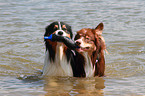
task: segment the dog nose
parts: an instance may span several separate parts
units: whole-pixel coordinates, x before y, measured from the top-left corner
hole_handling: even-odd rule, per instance
[[[59,30],[58,35],[63,35],[63,33],[64,32],[60,31]]]
[[[82,42],[76,41],[76,45],[80,45],[81,43]]]

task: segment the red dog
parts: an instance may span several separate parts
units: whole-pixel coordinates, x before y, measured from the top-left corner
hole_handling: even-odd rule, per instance
[[[77,32],[77,33],[75,37],[75,41],[77,45],[77,46],[81,47],[77,49],[76,56],[76,67],[77,73],[79,73],[77,77],[90,77],[97,76],[101,77],[99,76],[104,76],[105,66],[104,50],[106,50],[105,41],[103,37],[101,36],[103,29],[104,26],[103,23],[100,23],[95,29],[85,28],[84,28]]]

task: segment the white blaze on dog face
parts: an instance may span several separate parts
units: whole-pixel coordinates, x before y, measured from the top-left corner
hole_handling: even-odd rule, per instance
[[[54,33],[57,35],[68,37],[70,38],[70,34],[67,33],[67,30],[66,25],[64,25],[59,22],[58,23],[58,28]]]
[[[72,33],[71,26],[70,26],[67,24],[63,22],[54,22],[52,23],[45,28],[45,32],[46,31],[44,35],[45,36],[50,36],[51,34],[55,34],[60,36],[64,36],[70,38],[72,38],[73,34]],[[47,40],[46,39],[46,41],[47,41]]]

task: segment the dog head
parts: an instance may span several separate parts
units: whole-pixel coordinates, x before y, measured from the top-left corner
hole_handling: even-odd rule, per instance
[[[100,42],[101,37],[100,39],[100,37],[102,33],[104,25],[102,24],[104,23],[100,23],[95,29],[85,28],[82,29],[78,31],[75,37],[75,40],[76,44],[81,48],[79,48],[76,50],[80,53],[87,52],[91,55],[92,52],[98,50],[99,50]]]
[[[72,38],[72,33],[71,26],[70,26],[67,24],[63,22],[54,22],[52,23],[46,27],[44,36],[48,36],[52,34],[55,34],[59,36],[63,36],[67,37]]]
[[[56,34],[58,36],[62,36],[70,38],[74,37],[73,36],[71,26],[70,26],[67,24],[63,22],[53,22],[45,28],[45,32],[44,36],[50,36],[52,34]],[[44,39],[46,48],[46,51],[50,46],[54,47],[52,48],[55,49],[57,44],[57,42],[56,41],[52,41],[48,39]]]
[[[72,38],[73,35],[72,34],[71,26],[70,26],[67,24],[63,22],[53,22],[45,28],[45,32],[44,36],[50,36],[52,34],[56,34],[58,36],[62,36],[70,38]],[[56,55],[58,51],[59,52],[61,49],[63,47],[65,53],[65,50],[67,50],[67,47],[61,42],[53,41],[48,39],[44,39],[46,50],[47,51],[49,51],[49,55],[50,61],[53,60],[54,62],[55,57],[55,53]],[[60,47],[61,45],[62,47]]]

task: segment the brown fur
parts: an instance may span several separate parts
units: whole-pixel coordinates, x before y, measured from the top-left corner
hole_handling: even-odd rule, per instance
[[[89,57],[91,58],[91,62],[94,69],[95,69],[94,74],[94,76],[104,76],[105,69],[105,65],[104,50],[106,50],[105,40],[104,39],[101,35],[104,27],[103,23],[100,23],[95,29],[85,28],[84,28],[77,32],[76,36],[75,37],[75,41],[78,46],[79,46],[81,47],[77,50],[79,54],[83,54],[83,52],[87,52]],[[77,62],[78,64],[83,63],[85,63],[81,61],[83,60],[78,60]],[[95,61],[98,60],[98,62]],[[77,55],[80,56],[82,55]],[[84,66],[85,68],[85,65]]]

